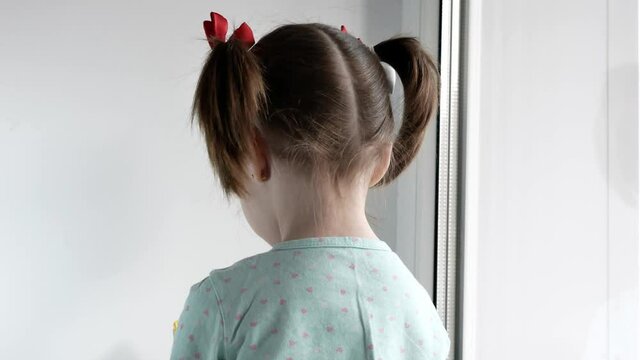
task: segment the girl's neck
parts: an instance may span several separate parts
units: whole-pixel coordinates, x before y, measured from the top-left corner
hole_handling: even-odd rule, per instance
[[[343,236],[349,236],[369,238],[377,238],[366,217],[365,208],[368,187],[362,184],[356,185],[349,189],[343,187],[340,197],[335,189],[329,185],[322,187],[313,187],[301,185],[305,182],[294,181],[274,188],[272,202],[279,232],[279,236],[273,241],[275,242],[312,237]]]

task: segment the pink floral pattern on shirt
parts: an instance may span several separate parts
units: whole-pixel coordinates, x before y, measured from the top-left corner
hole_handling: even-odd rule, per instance
[[[277,244],[269,251],[243,259],[226,268],[217,269],[191,288],[175,332],[171,360],[203,359],[386,359],[418,359],[441,360],[447,358],[451,344],[448,335],[428,293],[385,242],[377,239],[350,237],[322,237],[291,240]]]

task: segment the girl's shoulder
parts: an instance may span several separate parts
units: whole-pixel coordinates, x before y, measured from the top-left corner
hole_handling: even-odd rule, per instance
[[[208,275],[209,282],[213,284],[214,287],[219,287],[223,285],[231,285],[240,283],[242,278],[249,276],[258,272],[264,272],[264,267],[258,264],[263,264],[271,258],[273,254],[271,251],[266,251],[239,260],[228,266],[211,270]]]
[[[246,257],[242,259],[238,260],[232,264],[226,267],[216,268],[211,270],[209,274],[211,276],[215,275],[218,276],[230,273],[237,272],[241,272],[249,270],[255,269],[259,260],[264,257],[268,257],[271,253],[268,251]]]

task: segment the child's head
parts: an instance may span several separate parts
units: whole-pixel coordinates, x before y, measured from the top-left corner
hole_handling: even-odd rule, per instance
[[[197,117],[206,142],[211,163],[227,198],[231,193],[239,196],[246,216],[254,230],[264,238],[275,237],[282,210],[276,203],[284,197],[290,209],[301,209],[310,202],[324,201],[338,206],[338,198],[363,206],[368,188],[389,183],[407,167],[419,150],[427,124],[437,110],[439,81],[438,66],[415,38],[405,37],[386,40],[371,48],[351,35],[327,25],[314,23],[283,25],[261,38],[250,48],[232,37],[229,41],[216,43],[207,59],[199,79],[193,103],[193,116]],[[391,89],[380,61],[386,62],[396,70],[404,88],[404,114],[398,134],[394,134],[394,121],[389,93]]]

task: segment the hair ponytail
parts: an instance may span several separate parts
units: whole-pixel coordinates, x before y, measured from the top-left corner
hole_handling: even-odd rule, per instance
[[[374,46],[374,50],[380,60],[390,65],[396,70],[403,85],[404,93],[404,111],[402,123],[397,136],[393,144],[392,159],[389,169],[379,184],[386,184],[394,180],[411,162],[415,157],[421,146],[427,125],[437,110],[439,99],[439,72],[438,67],[432,56],[423,49],[419,41],[413,37],[402,37],[386,40]]]
[[[210,161],[228,199],[230,192],[241,195],[247,193],[241,181],[246,175],[244,168],[244,161],[252,148],[252,137],[259,125],[259,119],[263,111],[265,99],[265,88],[260,61],[245,44],[232,37],[226,42],[217,42],[210,53],[204,65],[197,84],[192,107],[192,121],[197,116],[200,128],[205,138]]]

